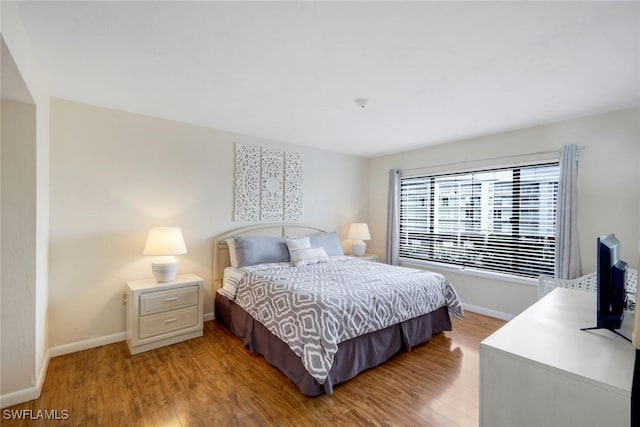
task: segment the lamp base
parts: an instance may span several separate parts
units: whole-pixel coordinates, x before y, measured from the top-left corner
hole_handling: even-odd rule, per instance
[[[357,240],[352,243],[352,254],[355,256],[364,256],[366,251],[366,243],[363,241],[357,241]]]
[[[156,257],[152,263],[152,271],[154,276],[158,282],[169,282],[175,279],[177,273],[178,267],[178,262],[176,258],[172,256],[163,256],[161,257]]]

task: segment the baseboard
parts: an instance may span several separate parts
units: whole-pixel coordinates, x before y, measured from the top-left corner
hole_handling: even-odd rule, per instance
[[[10,406],[22,403],[39,398],[44,382],[50,358],[93,348],[125,340],[126,336],[125,332],[95,338],[73,343],[52,347],[47,351],[44,359],[42,368],[36,382],[36,386],[1,395],[0,396],[0,408],[4,408]]]
[[[118,333],[106,336],[94,338],[82,341],[56,346],[49,349],[50,357],[55,357],[76,352],[93,348],[126,340],[126,332]]]
[[[35,386],[9,393],[0,395],[0,408],[4,408],[33,400],[40,397],[47,371],[50,358],[50,351],[47,351]]]
[[[3,408],[36,399],[40,396],[42,388],[46,375],[50,358],[85,350],[126,340],[126,332],[121,332],[115,334],[52,347],[47,351],[43,365],[37,380],[37,385],[29,388],[1,395],[0,396],[0,408]],[[463,304],[465,310],[497,318],[508,321],[514,318],[514,315],[493,310],[478,306],[467,304]],[[213,312],[203,314],[204,321],[210,321],[215,319]]]
[[[36,386],[1,395],[0,396],[0,408],[4,408],[15,405],[30,401],[36,399],[40,396],[41,389]]]
[[[126,332],[122,332],[110,335],[62,345],[50,348],[49,353],[50,357],[55,357],[76,352],[93,348],[126,340]],[[214,312],[203,314],[203,320],[206,321],[214,320]]]
[[[38,377],[36,386],[1,395],[0,396],[0,408],[3,408],[36,399],[40,396],[46,375],[50,358],[64,355],[97,347],[126,340],[126,331],[114,334],[53,347],[51,347],[46,353],[42,368]],[[214,320],[214,312],[209,313],[205,313],[203,317],[205,321]]]
[[[45,354],[45,355],[41,369],[36,383],[36,387],[41,391],[43,386],[48,368],[49,363],[51,356],[50,350],[48,349]],[[39,398],[40,393],[39,391],[38,396]]]
[[[515,316],[511,314],[497,311],[478,306],[463,303],[464,310],[466,310],[477,313],[496,318],[503,320],[508,321],[512,320]]]

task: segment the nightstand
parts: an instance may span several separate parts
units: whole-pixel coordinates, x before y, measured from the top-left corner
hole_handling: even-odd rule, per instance
[[[362,256],[356,256],[352,254],[350,255],[346,255],[348,256],[359,259],[367,261],[379,262],[379,256],[374,254],[366,253]]]
[[[174,280],[170,282],[159,283],[154,279],[146,279],[127,282],[126,307],[126,341],[131,354],[136,354],[203,335],[203,279],[194,274],[177,275]]]

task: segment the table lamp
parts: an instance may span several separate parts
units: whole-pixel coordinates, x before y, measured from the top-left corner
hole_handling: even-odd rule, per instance
[[[348,235],[348,239],[353,240],[352,247],[352,254],[356,256],[364,256],[366,249],[366,245],[365,240],[371,240],[371,237],[367,223],[353,223],[350,227]]]
[[[150,255],[155,257],[152,263],[152,269],[154,276],[158,282],[168,282],[174,280],[178,269],[178,262],[174,255],[179,255],[187,253],[181,229],[177,227],[157,227],[150,230],[143,253],[145,255]]]

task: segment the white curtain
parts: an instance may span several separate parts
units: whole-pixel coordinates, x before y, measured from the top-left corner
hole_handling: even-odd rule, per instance
[[[575,144],[562,146],[560,158],[560,169],[557,210],[555,241],[556,245],[555,252],[555,277],[559,279],[572,279],[582,276],[582,270],[580,252],[578,207],[578,169],[577,148]]]
[[[393,265],[399,265],[399,235],[400,181],[400,171],[396,169],[389,170],[389,182],[388,205],[387,218],[386,263]]]

